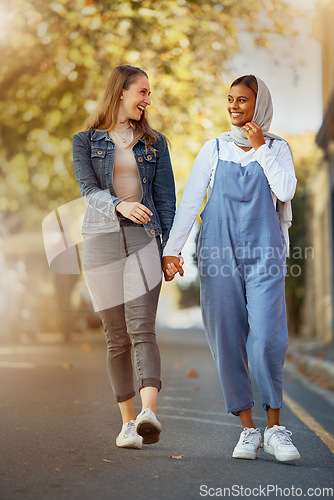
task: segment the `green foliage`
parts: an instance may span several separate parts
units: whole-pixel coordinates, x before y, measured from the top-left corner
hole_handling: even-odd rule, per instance
[[[226,64],[238,51],[238,33],[241,29],[256,33],[255,42],[258,46],[266,44],[269,32],[286,33],[292,12],[284,0],[208,0],[204,1],[182,0],[117,0],[111,1],[95,0],[14,0],[10,2],[2,0],[0,4],[0,43],[1,57],[0,80],[0,113],[1,117],[0,154],[1,181],[0,186],[0,209],[8,231],[40,229],[41,220],[51,210],[80,196],[73,172],[71,153],[71,140],[74,133],[82,128],[86,118],[95,106],[104,88],[107,76],[115,65],[127,63],[140,66],[149,73],[152,90],[152,125],[162,131],[171,139],[173,146],[173,161],[180,191],[186,181],[194,158],[203,143],[225,127],[223,74],[227,68]]]

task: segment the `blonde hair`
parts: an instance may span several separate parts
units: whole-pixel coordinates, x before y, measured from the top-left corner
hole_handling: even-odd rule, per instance
[[[134,83],[139,76],[144,76],[148,78],[146,72],[139,68],[129,65],[121,65],[114,68],[108,80],[104,94],[97,108],[86,121],[84,131],[92,129],[112,129],[116,122],[122,91],[123,89],[128,90],[130,86]],[[130,145],[131,147],[140,137],[144,140],[146,148],[153,149],[151,147],[157,140],[159,133],[150,127],[146,115],[146,110],[144,110],[139,121],[130,120],[130,125],[135,131],[134,139]]]

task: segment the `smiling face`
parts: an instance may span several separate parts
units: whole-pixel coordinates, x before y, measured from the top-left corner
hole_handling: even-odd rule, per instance
[[[147,77],[143,75],[139,75],[134,82],[130,85],[128,89],[123,89],[122,91],[118,115],[118,121],[123,124],[129,120],[139,121],[141,118],[146,107],[151,104],[150,93],[150,86]]]
[[[247,122],[251,122],[253,117],[255,108],[256,100],[256,95],[253,90],[252,90],[243,83],[240,83],[230,88],[229,94],[227,100],[227,108],[230,118],[232,125],[240,127],[243,127]]]

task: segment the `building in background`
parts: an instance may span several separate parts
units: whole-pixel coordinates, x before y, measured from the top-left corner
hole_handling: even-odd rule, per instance
[[[310,180],[310,223],[309,227],[312,244],[314,248],[314,259],[308,260],[305,296],[305,306],[304,323],[302,329],[302,335],[327,344],[334,341],[334,320],[333,316],[334,306],[334,205],[334,29],[334,4],[329,0],[319,0],[318,34],[322,49],[322,83],[323,105],[323,121],[316,137],[317,145],[323,150],[325,160],[315,167]]]

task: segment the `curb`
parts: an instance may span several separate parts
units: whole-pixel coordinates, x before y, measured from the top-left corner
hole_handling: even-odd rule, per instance
[[[303,354],[293,349],[289,350],[287,355],[287,359],[292,361],[296,364],[298,369],[301,374],[305,375],[310,378],[310,381],[319,385],[327,390],[334,391],[334,362],[323,360],[317,359],[315,356]]]

